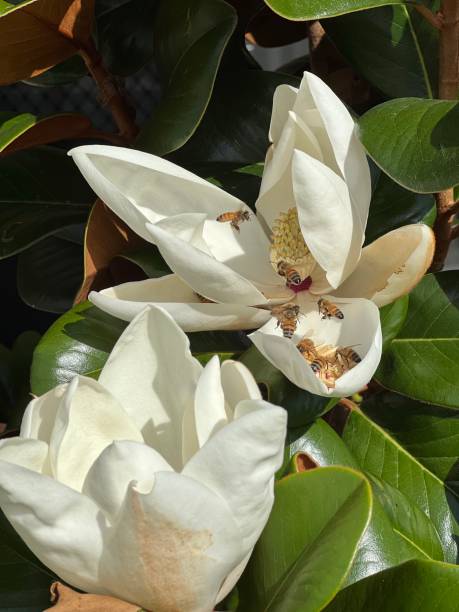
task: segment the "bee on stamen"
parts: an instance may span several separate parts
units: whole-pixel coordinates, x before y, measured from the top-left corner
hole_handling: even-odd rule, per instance
[[[352,369],[356,365],[361,362],[361,358],[355,350],[350,346],[346,346],[344,347],[338,347],[336,350],[336,358],[338,362],[345,372],[346,371]]]
[[[293,285],[294,286],[301,285],[302,279],[298,271],[292,266],[282,259],[277,265],[277,273],[281,276],[285,277],[287,286]]]
[[[277,327],[281,328],[284,337],[291,339],[294,334],[298,324],[300,309],[298,305],[293,303],[287,303],[282,305],[273,307],[271,309],[272,315],[277,318]]]
[[[337,305],[323,298],[319,298],[318,303],[317,301],[318,306],[318,310],[320,315],[322,319],[330,319],[334,317],[338,319],[344,319],[344,315]]]
[[[305,337],[298,342],[296,346],[300,352],[307,361],[312,362],[318,355],[316,347],[314,343],[310,338]]]
[[[242,222],[250,220],[250,212],[246,210],[240,210],[238,211],[231,211],[225,212],[219,215],[215,220],[221,223],[229,222],[232,228],[239,232],[241,231],[239,226]]]

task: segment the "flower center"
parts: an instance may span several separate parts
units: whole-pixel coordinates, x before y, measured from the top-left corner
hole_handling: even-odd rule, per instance
[[[309,289],[311,283],[310,276],[314,268],[316,263],[305,242],[302,234],[298,219],[297,209],[294,207],[285,212],[281,213],[274,223],[272,230],[272,241],[270,251],[270,260],[273,267],[278,274],[285,278],[287,286],[297,292]]]
[[[297,348],[308,363],[316,376],[329,388],[334,388],[336,380],[359,363],[361,359],[357,352],[351,346],[334,346],[325,344],[321,345],[315,345],[311,339],[306,336],[297,344]]]

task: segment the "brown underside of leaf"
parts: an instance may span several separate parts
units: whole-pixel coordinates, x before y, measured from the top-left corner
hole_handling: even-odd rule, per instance
[[[0,85],[5,85],[19,80],[36,76],[78,52],[90,38],[94,19],[94,0],[37,0],[36,2],[7,14],[0,19]]]
[[[51,584],[51,602],[55,604],[43,612],[53,612],[55,611],[64,612],[140,612],[139,606],[128,603],[112,597],[106,596],[86,594],[81,594],[58,582]]]
[[[300,452],[295,455],[293,459],[296,471],[301,472],[308,471],[319,466],[306,452]]]
[[[136,234],[99,199],[98,199],[92,209],[86,226],[84,250],[84,277],[82,285],[75,299],[75,304],[81,303],[87,299],[88,293],[92,290],[99,290],[126,280],[138,280],[134,278],[123,278],[122,270],[118,275],[111,272],[110,265],[114,258],[124,252],[142,245],[144,241]]]

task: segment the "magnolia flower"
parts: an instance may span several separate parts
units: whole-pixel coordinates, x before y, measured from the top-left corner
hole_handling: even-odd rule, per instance
[[[286,426],[286,411],[263,401],[249,371],[240,363],[225,361],[220,368],[218,357],[213,357],[204,369],[191,354],[187,337],[165,311],[151,306],[141,313],[127,328],[118,341],[97,381],[80,376],[32,401],[26,409],[19,437],[0,441],[0,507],[26,544],[44,564],[70,585],[91,593],[112,595],[156,612],[175,610],[208,612],[229,592],[239,578],[272,508],[274,474],[281,464]]]
[[[410,291],[426,270],[433,254],[433,235],[429,227],[418,223],[394,230],[362,249],[371,193],[370,174],[365,152],[356,134],[353,120],[343,104],[319,78],[306,72],[299,89],[284,84],[275,91],[270,131],[271,146],[267,154],[255,216],[244,203],[215,186],[167,161],[141,152],[106,146],[76,147],[70,154],[97,195],[138,234],[156,245],[174,274],[161,278],[125,284],[90,294],[89,299],[103,310],[128,321],[147,303],[162,303],[184,330],[261,328],[250,336],[260,351],[296,385],[323,395],[347,395],[363,387],[374,373],[381,355],[381,331],[377,308]],[[295,346],[306,336],[328,353],[353,347],[358,361],[338,364],[330,379],[311,368],[311,363]],[[287,303],[299,308],[299,324],[292,339],[286,338],[271,313],[272,307]],[[343,318],[319,316],[319,296],[339,305]]]

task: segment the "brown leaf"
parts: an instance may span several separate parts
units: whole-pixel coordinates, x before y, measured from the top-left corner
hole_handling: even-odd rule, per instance
[[[301,472],[308,471],[317,467],[319,465],[312,459],[310,455],[304,452],[299,452],[292,458],[294,470],[297,472]]]
[[[94,0],[37,0],[0,17],[0,85],[5,85],[23,79],[36,76],[78,52],[90,38],[94,19]]]
[[[68,587],[58,582],[51,584],[51,602],[56,604],[44,611],[45,612],[121,612],[141,612],[138,605],[134,605],[109,596],[94,595],[77,593]]]
[[[86,226],[84,250],[84,277],[82,285],[75,299],[75,304],[85,301],[89,292],[93,290],[99,290],[126,280],[138,280],[135,278],[125,278],[113,277],[110,270],[110,264],[115,257],[129,249],[142,245],[144,241],[136,234],[99,199],[98,199],[92,209]]]

